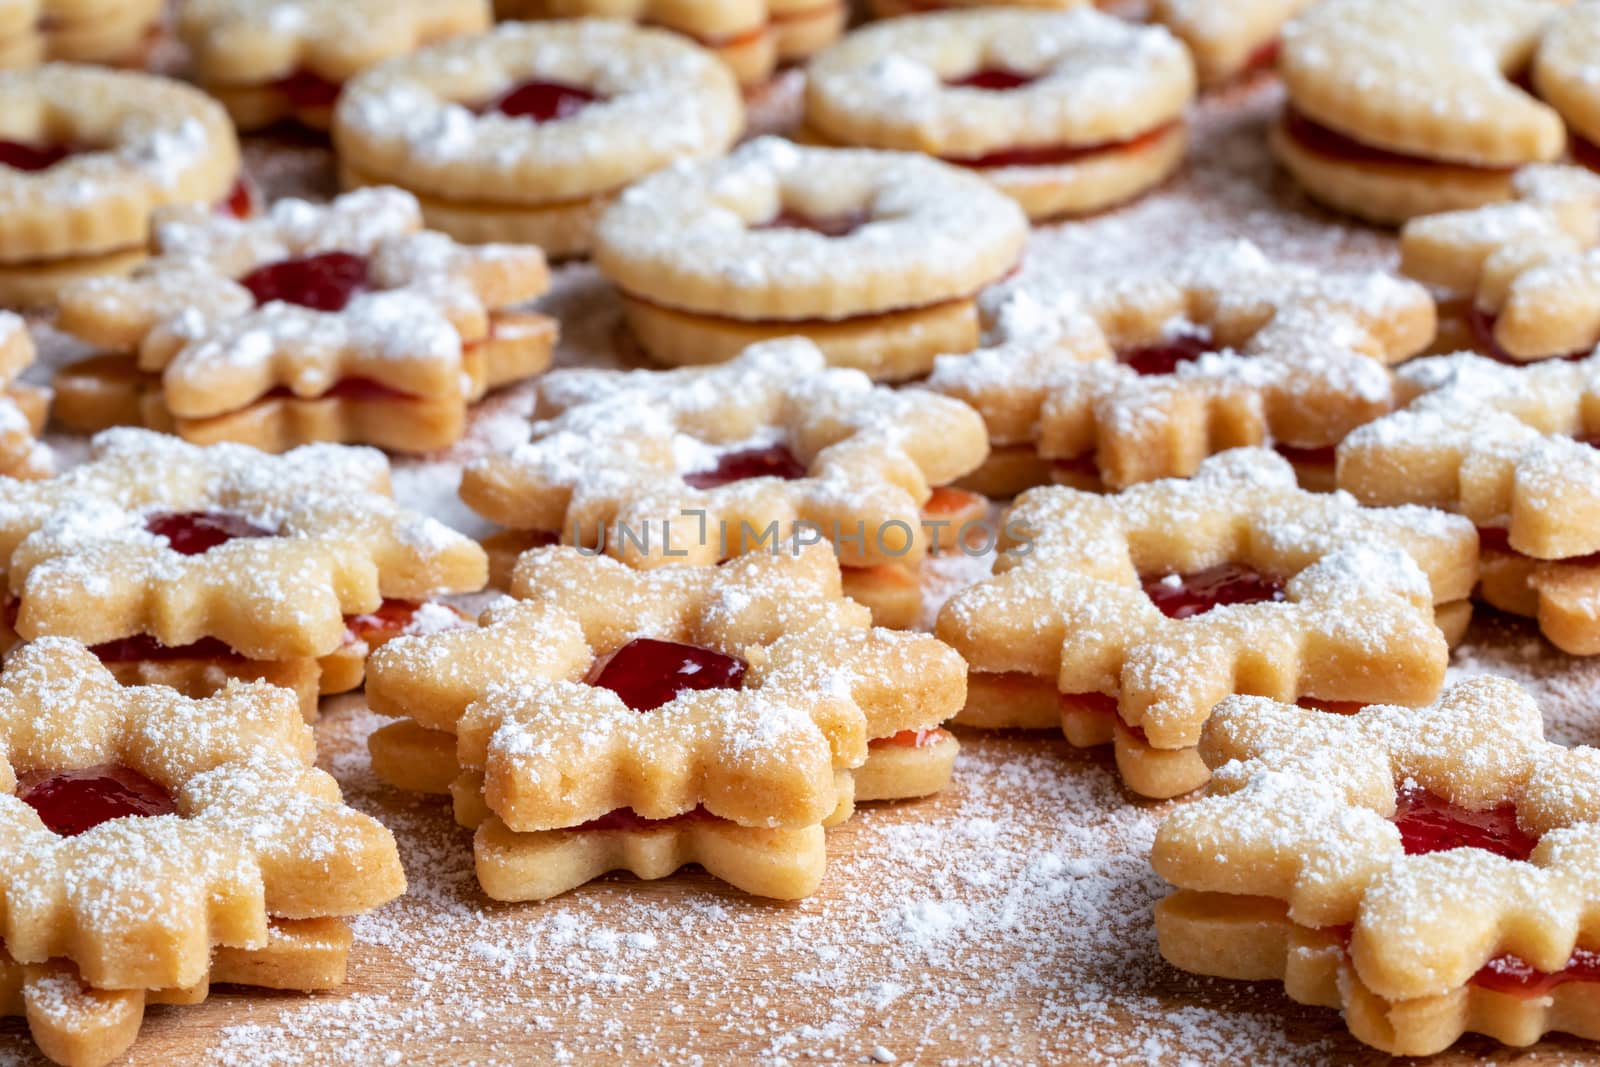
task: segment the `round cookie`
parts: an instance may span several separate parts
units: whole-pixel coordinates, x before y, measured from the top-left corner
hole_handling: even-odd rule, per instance
[[[676,161],[722,154],[743,128],[743,107],[735,79],[711,55],[671,33],[603,19],[502,25],[490,34],[453,40],[386,63],[353,79],[340,98],[332,131],[345,187],[390,183],[409,190],[420,200],[428,225],[466,242],[507,241],[538,244],[552,257],[587,254],[597,216],[624,186]]]
[[[1285,30],[1279,66],[1290,100],[1272,135],[1272,148],[1280,163],[1313,198],[1331,207],[1380,224],[1397,224],[1418,214],[1472,207],[1509,198],[1511,177],[1518,166],[1557,158],[1566,143],[1560,116],[1511,80],[1526,66],[1545,26],[1560,9],[1548,0],[1329,0],[1310,9]]]
[[[762,137],[723,159],[664,171],[631,187],[602,218],[596,230],[594,257],[602,272],[619,287],[629,324],[645,351],[663,363],[722,363],[755,341],[786,335],[809,336],[833,365],[857,367],[878,380],[905,380],[925,374],[940,351],[968,351],[978,343],[977,292],[1015,268],[1028,235],[1027,220],[1016,204],[963,169],[910,153],[805,147]]]
[[[806,103],[807,137],[824,143],[923,152],[975,171],[1022,205],[1034,220],[1096,211],[1137,196],[1170,175],[1182,161],[1186,140],[1184,110],[1196,92],[1194,66],[1182,44],[1160,27],[1140,27],[1092,10],[1068,11],[975,10],[929,14],[878,23],[853,33],[809,64]]]
[[[1600,6],[1586,3],[1574,6],[1555,20],[1542,40],[1533,68],[1533,82],[1540,96],[1559,111],[1568,126],[1569,149],[1573,160],[1600,173],[1600,76],[1595,65],[1600,53]]]
[[[152,212],[165,204],[218,203],[228,199],[239,175],[239,149],[234,130],[222,108],[199,91],[163,77],[52,63],[36,69],[0,73],[0,304],[37,305],[50,303],[61,285],[81,276],[125,272],[144,259]]]

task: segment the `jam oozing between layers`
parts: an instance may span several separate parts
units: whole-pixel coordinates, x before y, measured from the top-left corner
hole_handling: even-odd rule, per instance
[[[359,294],[369,288],[368,263],[364,256],[336,251],[278,261],[261,266],[239,279],[239,283],[251,292],[258,306],[275,300],[326,312],[340,312]]]
[[[302,110],[316,110],[330,108],[335,105],[342,90],[342,83],[330,80],[308,70],[298,70],[272,84],[272,89],[287,100],[292,107]]]
[[[869,747],[901,747],[918,749],[934,745],[938,740],[943,732],[938,726],[919,729],[907,729],[884,737],[872,739],[869,743]]]
[[[217,213],[240,220],[250,219],[257,211],[257,200],[255,190],[249,181],[242,176],[236,180],[227,197],[216,205]]]
[[[940,157],[946,162],[973,169],[991,169],[1007,167],[1039,167],[1068,165],[1091,157],[1113,153],[1137,153],[1153,146],[1169,133],[1175,124],[1169,122],[1125,140],[1084,145],[1055,145],[1025,146],[998,150],[978,156],[948,156]]]
[[[172,550],[186,556],[203,554],[220,545],[236,539],[270,537],[275,536],[274,531],[259,526],[242,517],[227,512],[215,511],[161,513],[151,515],[146,521],[146,530],[150,533],[165,538]]]
[[[43,145],[16,141],[0,140],[0,165],[18,170],[33,172],[46,170],[67,158],[79,154],[81,150],[70,145],[54,144]]]
[[[301,397],[286,385],[277,386],[262,395],[261,399],[293,399],[314,400],[337,399],[361,402],[390,402],[420,399],[415,395],[371,379],[358,376],[340,379],[327,389],[313,397]]]
[[[1179,333],[1155,343],[1117,351],[1117,362],[1133,369],[1139,376],[1173,374],[1180,364],[1194,361],[1208,352],[1214,351],[1214,342],[1208,331],[1195,330]]]
[[[683,475],[683,481],[693,489],[706,490],[737,482],[760,477],[773,477],[785,480],[796,480],[806,476],[808,470],[783,443],[729,452],[722,455],[714,466]]]
[[[1284,119],[1284,132],[1301,147],[1316,154],[1344,162],[1365,165],[1420,166],[1440,166],[1482,172],[1508,171],[1515,168],[1477,165],[1431,158],[1388,149],[1369,144],[1319,123],[1291,108],[1286,111]]]
[[[1547,994],[1558,986],[1577,981],[1590,982],[1600,981],[1600,952],[1578,946],[1561,970],[1554,972],[1540,972],[1518,957],[1511,955],[1502,955],[1491,960],[1470,979],[1470,983],[1492,991],[1521,996],[1537,996]]]
[[[1594,172],[1600,173],[1600,145],[1594,142],[1569,132],[1569,150],[1572,157],[1575,162]]]
[[[1145,577],[1142,581],[1144,592],[1163,614],[1172,619],[1184,619],[1203,614],[1218,606],[1280,601],[1285,597],[1285,580],[1235,563],[1225,563],[1189,574]]]
[[[1416,785],[1398,792],[1393,821],[1400,833],[1405,854],[1419,855],[1465,847],[1482,849],[1512,860],[1525,861],[1531,854],[1538,840],[1518,827],[1515,806],[1507,804],[1480,811],[1465,809]]]
[[[649,638],[637,638],[595,664],[587,680],[591,685],[611,690],[633,711],[646,712],[660,707],[686,692],[740,688],[748,665],[744,660],[703,647]]]
[[[945,86],[953,88],[969,88],[987,91],[1007,91],[1023,87],[1032,83],[1038,79],[1038,75],[1031,75],[1002,68],[983,68],[961,77],[945,81]]]
[[[590,90],[566,83],[540,80],[530,80],[514,86],[485,108],[511,117],[528,119],[536,124],[566,120],[577,115],[603,98]]]
[[[176,808],[170,795],[163,787],[141,774],[126,767],[105,765],[90,768],[53,772],[35,772],[24,774],[18,782],[17,797],[36,811],[48,829],[61,836],[75,836],[113,819],[128,817],[144,817],[176,814]]]
[[[864,211],[855,211],[833,216],[813,216],[785,208],[767,220],[751,226],[751,230],[790,230],[807,231],[831,238],[846,237],[871,221],[871,215]]]

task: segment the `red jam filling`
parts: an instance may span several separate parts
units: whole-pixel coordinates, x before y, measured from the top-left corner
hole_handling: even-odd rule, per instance
[[[325,78],[308,70],[298,70],[272,84],[272,88],[296,109],[307,110],[332,108],[336,103],[342,90],[342,84]]]
[[[741,481],[764,477],[773,477],[785,480],[795,480],[807,476],[807,468],[782,444],[767,446],[731,452],[721,456],[713,467],[683,475],[684,482],[692,488],[706,490]]]
[[[1337,447],[1332,445],[1317,447],[1301,447],[1279,444],[1273,447],[1277,453],[1296,466],[1317,466],[1332,467],[1336,465]]]
[[[554,81],[532,80],[515,85],[483,110],[498,112],[514,118],[525,118],[536,124],[566,120],[575,116],[593,104],[603,100],[601,96],[581,87]]]
[[[363,402],[392,402],[419,399],[415,395],[371,379],[360,377],[339,379],[328,389],[314,397],[300,397],[287,386],[277,386],[263,395],[262,399],[305,399],[310,400],[339,399]]]
[[[275,533],[236,515],[217,511],[161,513],[150,516],[145,523],[148,532],[167,540],[172,550],[186,556],[199,555],[234,539],[272,537]]]
[[[46,170],[65,159],[78,154],[80,150],[68,145],[41,145],[0,139],[0,165],[19,170],[34,172]]]
[[[1037,80],[1038,75],[1030,75],[1002,68],[983,68],[957,79],[946,81],[945,86],[956,88],[969,88],[987,91],[1008,91],[1028,85]]]
[[[869,747],[903,747],[916,749],[929,746],[937,742],[942,731],[939,727],[903,730],[889,736],[872,739],[869,743]]]
[[[947,156],[942,159],[952,164],[975,169],[990,169],[1006,167],[1055,166],[1071,164],[1093,156],[1116,152],[1136,152],[1144,150],[1163,138],[1171,128],[1171,124],[1165,124],[1126,140],[1088,145],[1050,145],[1004,149],[978,156]]]
[[[406,631],[424,605],[420,601],[386,598],[375,611],[346,617],[347,640],[362,640],[375,648]],[[467,622],[467,617],[456,609],[440,605],[435,605],[453,614],[463,622]]]
[[[750,228],[757,230],[799,230],[813,232],[829,238],[838,238],[848,235],[872,220],[868,212],[858,211],[838,216],[816,217],[785,209],[771,218]]]
[[[1313,153],[1348,163],[1377,166],[1442,166],[1482,172],[1511,171],[1513,167],[1486,166],[1442,160],[1391,150],[1368,144],[1317,122],[1291,108],[1287,110],[1283,121],[1285,133],[1303,148]]]
[[[354,297],[368,288],[368,263],[364,256],[343,252],[329,252],[305,257],[287,259],[259,267],[238,280],[251,292],[258,306],[275,300],[322,311],[335,312],[343,310]]]
[[[1558,986],[1575,981],[1591,982],[1600,981],[1600,952],[1578,947],[1560,972],[1540,972],[1516,956],[1504,955],[1492,959],[1470,979],[1472,984],[1497,992],[1520,996],[1536,996],[1546,994]]]
[[[76,836],[113,819],[176,814],[176,808],[170,795],[162,786],[133,770],[119,766],[99,766],[53,773],[35,772],[23,775],[18,784],[16,796],[36,811],[46,827],[56,834],[67,837]]]
[[[241,176],[234,184],[227,197],[217,205],[217,213],[241,220],[249,219],[256,213],[257,207],[255,190],[249,181]]]
[[[1600,145],[1573,133],[1569,133],[1569,149],[1574,161],[1592,171],[1600,173]]]
[[[1152,602],[1169,618],[1185,619],[1203,614],[1218,606],[1247,604],[1283,600],[1285,593],[1285,580],[1276,576],[1264,574],[1234,563],[1225,563],[1191,574],[1172,576],[1147,577],[1143,579],[1143,589]]]
[[[1518,826],[1515,807],[1507,804],[1480,811],[1466,809],[1414,785],[1399,792],[1393,821],[1399,831],[1406,855],[1419,855],[1466,847],[1478,848],[1517,861],[1526,861],[1539,840],[1525,832]]]
[[[179,646],[166,646],[147,634],[130,637],[93,646],[89,649],[103,664],[146,661],[157,662],[196,659],[212,661],[226,661],[242,659],[238,653],[216,638],[206,638],[191,644]]]
[[[1119,351],[1117,357],[1118,362],[1131,368],[1140,376],[1173,374],[1180,364],[1194,361],[1216,348],[1209,331],[1197,330],[1175,335],[1158,343]]]
[[[660,707],[686,692],[740,688],[748,665],[744,660],[703,647],[648,638],[636,638],[596,664],[590,673],[589,684],[614,691],[633,711],[646,712]]]

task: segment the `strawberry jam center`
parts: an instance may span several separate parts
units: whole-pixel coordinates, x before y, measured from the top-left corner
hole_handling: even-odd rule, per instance
[[[0,165],[23,171],[36,172],[48,169],[63,160],[79,153],[79,149],[66,145],[41,145],[0,139]]]
[[[1400,791],[1396,799],[1396,812],[1392,820],[1400,833],[1405,854],[1419,855],[1466,847],[1477,848],[1517,861],[1527,861],[1537,843],[1537,838],[1526,833],[1518,826],[1515,806],[1507,804],[1479,811],[1464,808],[1419,787],[1411,786]]]
[[[1143,589],[1151,601],[1169,618],[1184,619],[1203,614],[1219,606],[1281,601],[1285,594],[1285,579],[1262,573],[1235,563],[1224,563],[1192,574],[1172,575],[1143,578]]]
[[[229,193],[228,197],[217,205],[217,213],[244,221],[256,214],[256,194],[250,182],[241,176],[234,184]]]
[[[764,222],[750,227],[756,230],[785,230],[808,231],[831,239],[846,236],[872,221],[870,214],[864,211],[855,211],[840,215],[823,217],[809,215],[785,208]]]
[[[596,664],[590,673],[589,684],[615,692],[630,709],[640,712],[650,711],[660,707],[686,692],[740,688],[748,665],[744,660],[703,647],[648,638],[637,638]]]
[[[403,633],[412,632],[434,632],[466,624],[470,620],[457,609],[441,604],[401,599],[385,598],[375,611],[346,617],[347,637],[366,642],[374,648]]]
[[[787,480],[794,480],[806,477],[807,469],[782,443],[730,452],[722,455],[712,467],[683,475],[684,482],[692,488],[704,490],[754,478],[771,477]]]
[[[342,90],[342,84],[306,70],[298,70],[272,84],[273,88],[294,107],[300,109],[320,109],[334,107]]]
[[[353,377],[340,379],[325,391],[313,397],[301,397],[288,386],[277,386],[262,395],[262,399],[338,399],[362,402],[389,402],[418,399],[415,395],[369,378]]]
[[[100,766],[52,773],[35,772],[23,775],[18,784],[17,797],[36,811],[47,828],[61,836],[75,836],[111,820],[126,817],[146,817],[175,814],[176,808],[170,795],[162,786],[133,770],[118,766]]]
[[[274,532],[231,513],[215,511],[177,513],[161,513],[150,516],[146,522],[146,530],[150,533],[166,539],[172,550],[186,556],[201,555],[216,547],[235,539],[268,537],[275,536]]]
[[[528,119],[537,124],[565,120],[573,117],[603,98],[581,87],[555,81],[529,80],[513,87],[492,103],[487,110],[493,110],[511,117]]]
[[[1575,981],[1591,982],[1600,981],[1600,952],[1578,947],[1561,970],[1554,972],[1540,972],[1518,957],[1511,955],[1503,955],[1492,959],[1470,979],[1471,983],[1492,991],[1521,996],[1545,995],[1558,986]]]
[[[1213,341],[1208,331],[1198,330],[1176,334],[1157,343],[1120,351],[1116,354],[1118,362],[1133,369],[1139,376],[1173,374],[1180,364],[1193,361],[1214,349]]]
[[[364,256],[337,251],[279,261],[261,266],[239,279],[240,283],[251,292],[258,307],[274,300],[322,311],[335,312],[343,310],[354,297],[368,288],[368,263]]]
[[[982,68],[960,78],[945,81],[946,86],[954,88],[970,88],[979,90],[1000,92],[1012,90],[1028,85],[1037,80],[1037,75],[1030,75],[1002,68]]]

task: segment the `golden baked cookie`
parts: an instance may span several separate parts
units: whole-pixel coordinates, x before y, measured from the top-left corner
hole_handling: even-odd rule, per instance
[[[1569,151],[1573,160],[1591,170],[1600,171],[1600,81],[1594,74],[1595,57],[1600,51],[1600,9],[1590,3],[1578,3],[1556,18],[1544,34],[1532,70],[1532,82],[1540,96],[1560,113],[1567,126]]]
[[[492,22],[488,0],[181,0],[176,11],[175,32],[190,53],[194,80],[223,104],[241,130],[258,129],[288,118],[315,129],[327,129],[344,83],[364,70],[437,41],[487,30]]]
[[[1408,221],[1401,233],[1402,270],[1444,294],[1443,311],[1460,322],[1460,329],[1482,353],[1509,363],[1585,355],[1600,344],[1600,175],[1570,165],[1537,165],[1521,169],[1511,181],[1515,200],[1480,208],[1423,216]]]
[[[1216,87],[1257,70],[1270,69],[1275,65],[1281,31],[1292,18],[1310,6],[1311,0],[1152,0],[1152,18],[1178,36],[1191,50],[1201,86]]]
[[[971,354],[940,356],[927,386],[971,404],[984,416],[993,448],[990,462],[963,486],[1000,497],[1052,479],[1082,488],[1121,488],[1144,480],[1191,474],[1207,455],[1235,446],[1273,444],[1295,463],[1310,488],[1332,482],[1332,446],[1354,427],[1390,410],[1395,402],[1386,366],[1422,351],[1434,334],[1434,305],[1422,286],[1378,272],[1334,272],[1272,261],[1247,241],[1203,245],[1168,268],[1085,279],[1042,273],[998,286],[983,298],[988,324],[984,346]]]
[[[263,679],[297,690],[307,717],[315,717],[320,658],[365,655],[366,614],[385,613],[396,631],[412,623],[434,629],[444,621],[417,604],[439,594],[475,591],[486,581],[486,562],[480,546],[432,519],[400,507],[389,494],[387,462],[377,451],[328,445],[303,447],[275,457],[236,444],[200,447],[144,430],[120,429],[96,436],[88,461],[48,481],[0,481],[0,571],[7,583],[0,642],[64,635],[84,642],[124,680],[170,685],[193,695],[208,695],[232,678]]]
[[[1600,654],[1600,534],[1600,449],[1600,356],[1513,366],[1463,354],[1418,360],[1399,369],[1396,385],[1410,405],[1351,434],[1338,448],[1338,484],[1368,504],[1414,503],[1456,512],[1478,527],[1483,561],[1478,597],[1499,609],[1536,618],[1546,637],[1563,650],[1578,655]]]
[[[506,900],[547,899],[617,868],[657,879],[692,861],[748,893],[789,899],[814,893],[824,868],[823,825],[847,817],[854,799],[889,799],[935,792],[948,781],[957,745],[940,725],[958,710],[966,689],[962,659],[930,636],[872,629],[865,609],[843,596],[836,559],[827,548],[813,544],[794,552],[750,553],[719,567],[636,568],[559,545],[531,550],[516,564],[511,595],[485,612],[477,628],[390,642],[373,657],[367,691],[374,711],[402,719],[370,738],[374,770],[399,788],[452,794],[457,821],[474,829],[478,879],[491,898]]]
[[[1163,957],[1185,971],[1226,978],[1280,982],[1297,1002],[1340,1009],[1353,1036],[1390,1054],[1426,1056],[1441,1051],[1470,1031],[1521,1047],[1554,1030],[1600,1039],[1600,1014],[1595,997],[1596,955],[1589,917],[1600,904],[1600,752],[1588,747],[1565,748],[1545,740],[1539,708],[1514,682],[1487,676],[1462,681],[1427,708],[1374,707],[1336,715],[1243,696],[1224,700],[1205,728],[1200,750],[1215,775],[1204,797],[1175,809],[1158,830],[1151,857],[1157,872],[1178,889],[1156,907],[1156,932]]]
[[[0,477],[19,479],[46,478],[55,470],[50,452],[38,439],[47,417],[50,400],[49,391],[15,381],[17,376],[34,361],[35,349],[26,324],[21,317],[12,312],[0,311]]]
[[[234,684],[206,699],[193,700],[164,687],[124,687],[82,644],[51,636],[10,655],[0,676],[0,830],[10,860],[0,872],[0,894],[9,904],[0,915],[0,1014],[24,1013],[42,1050],[62,1063],[98,1065],[119,1056],[136,1037],[145,1000],[189,1002],[204,998],[208,979],[233,980],[282,988],[318,988],[340,984],[350,939],[340,919],[368,911],[403,893],[406,883],[392,835],[379,822],[344,805],[337,782],[315,766],[315,741],[289,692],[266,685]]]
[[[1508,198],[1516,167],[1557,158],[1566,144],[1561,116],[1512,80],[1529,64],[1542,32],[1561,7],[1549,0],[1329,0],[1311,7],[1286,28],[1278,66],[1290,98],[1271,145],[1280,163],[1313,198],[1333,208],[1377,223],[1398,224],[1418,214],[1473,207]]]
[[[44,57],[44,44],[39,28],[41,0],[0,0],[0,70],[30,67],[38,64]]]
[[[491,33],[449,41],[389,62],[352,80],[340,98],[332,131],[345,187],[391,183],[417,194],[429,225],[467,242],[510,241],[538,244],[553,258],[587,254],[596,218],[623,188],[637,179],[682,160],[721,155],[741,134],[745,115],[738,88],[728,71],[705,52],[670,33],[611,20],[588,19],[502,25]]]
[[[144,258],[152,213],[163,205],[185,203],[212,205],[227,201],[239,174],[239,150],[233,128],[222,108],[198,91],[162,77],[51,63],[32,70],[0,72],[0,305],[49,304],[65,281],[89,275],[126,272]]]
[[[1184,111],[1195,95],[1194,67],[1182,45],[1161,27],[1138,26],[1088,8],[1064,12],[978,9],[877,22],[854,32],[808,64],[805,113],[807,139],[826,144],[919,152],[971,169],[1018,202],[1033,220],[1090,213],[1134,198],[1168,177],[1181,163],[1187,141]]]
[[[158,34],[165,5],[162,0],[39,0],[37,31],[45,58],[51,60],[142,68]]]
[[[1145,796],[1172,797],[1203,785],[1209,774],[1196,748],[1212,706],[1231,693],[1254,693],[1284,700],[1427,702],[1438,694],[1449,652],[1434,612],[1459,614],[1477,576],[1477,543],[1470,522],[1419,507],[1366,509],[1348,495],[1300,491],[1287,461],[1265,449],[1236,449],[1205,460],[1191,479],[1152,481],[1107,497],[1060,486],[1029,490],[1007,511],[993,578],[955,594],[939,615],[936,634],[963,654],[972,668],[967,705],[957,721],[983,727],[1060,727],[1075,746],[1115,743],[1117,766],[1130,790]]]
[[[870,0],[869,8],[874,16],[879,19],[935,12],[950,9],[959,10],[971,8],[1004,7],[1051,10],[1062,10],[1091,5],[1098,0]]]
[[[281,199],[262,217],[241,221],[196,208],[166,209],[156,215],[152,258],[129,277],[86,279],[61,292],[57,327],[110,353],[61,368],[57,419],[81,433],[128,421],[175,433],[198,444],[235,441],[275,453],[317,440],[376,445],[393,451],[419,453],[449,447],[465,432],[468,408],[488,391],[540,373],[550,364],[557,328],[553,318],[505,309],[543,294],[549,275],[540,249],[526,245],[462,246],[443,234],[424,231],[416,198],[395,188],[373,188],[348,193],[321,207],[299,199]]]
[[[724,362],[757,341],[796,334],[814,341],[833,365],[861,369],[877,380],[905,380],[926,374],[936,353],[971,349],[977,341],[976,293],[1017,266],[1028,233],[1027,219],[1015,203],[966,170],[910,153],[804,147],[766,136],[746,144],[724,159],[666,170],[634,185],[604,214],[596,230],[594,261],[619,290],[632,333],[650,356],[674,365]]]

